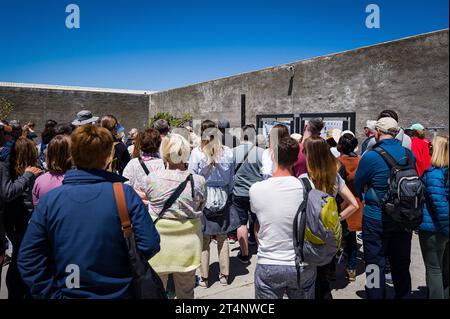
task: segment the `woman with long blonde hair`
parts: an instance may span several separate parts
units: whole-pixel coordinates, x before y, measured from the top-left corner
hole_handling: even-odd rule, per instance
[[[424,182],[427,192],[426,202],[423,209],[423,222],[420,227],[419,236],[422,253],[426,269],[426,281],[428,289],[428,297],[431,299],[449,299],[449,207],[448,203],[449,195],[449,177],[448,173],[449,159],[449,134],[442,134],[436,136],[433,140],[433,151],[431,159],[431,163],[432,167],[426,170],[423,177]]]
[[[333,197],[340,196],[344,201],[346,208],[340,212],[339,217],[341,221],[345,220],[358,210],[359,206],[355,197],[347,186],[345,182],[338,173],[339,167],[338,161],[331,152],[328,143],[323,139],[319,137],[308,137],[304,143],[304,153],[306,161],[308,173],[301,175],[300,178],[308,178],[312,187],[323,192],[328,194]],[[335,265],[333,260],[329,265],[317,268],[316,291],[316,299],[331,299],[331,289],[327,278],[335,279]]]
[[[216,238],[218,247],[220,271],[219,280],[222,285],[228,285],[229,267],[229,244],[227,234],[237,229],[240,225],[239,216],[234,211],[229,209],[230,205],[231,194],[233,187],[234,165],[232,149],[222,145],[221,138],[221,134],[215,122],[207,120],[202,123],[201,130],[201,145],[193,149],[189,162],[189,172],[201,175],[206,179],[207,185],[207,202],[202,216],[203,246],[201,265],[201,276],[200,285],[203,289],[208,287],[210,252],[210,244],[212,235]]]

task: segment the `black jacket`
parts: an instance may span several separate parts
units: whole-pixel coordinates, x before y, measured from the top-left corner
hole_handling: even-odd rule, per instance
[[[3,243],[5,236],[5,227],[4,222],[5,206],[16,199],[21,197],[27,189],[31,189],[34,182],[35,178],[34,174],[27,172],[13,181],[11,178],[10,173],[9,165],[8,161],[0,161],[0,246],[0,254],[2,254],[4,248]]]
[[[118,142],[115,146],[115,157],[117,158],[118,162],[118,170],[120,174],[121,175],[122,175],[125,168],[128,163],[131,159],[131,157],[129,153],[127,148],[123,142],[115,140]]]

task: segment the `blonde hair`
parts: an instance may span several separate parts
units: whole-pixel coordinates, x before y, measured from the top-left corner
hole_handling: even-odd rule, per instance
[[[202,133],[200,150],[205,154],[208,165],[214,165],[219,162],[220,158],[222,154],[223,147],[221,139],[222,135],[218,129],[216,124],[213,121],[207,120],[202,123],[201,132]]]
[[[160,154],[164,162],[174,165],[182,163],[186,163],[189,161],[190,153],[191,148],[189,143],[183,136],[173,133],[168,136],[162,140],[160,147]]]
[[[449,135],[447,134],[439,134],[434,138],[432,143],[433,149],[433,151],[431,161],[432,166],[437,167],[448,167],[449,165]]]
[[[336,190],[336,177],[338,173],[339,166],[337,161],[330,151],[328,144],[325,140],[319,137],[310,137],[305,140],[304,146],[304,150],[306,158],[308,171],[309,176],[317,189],[322,191],[330,195],[334,194]]]

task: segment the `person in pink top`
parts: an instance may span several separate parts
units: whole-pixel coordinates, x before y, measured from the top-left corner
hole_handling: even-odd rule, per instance
[[[307,173],[307,168],[306,159],[304,153],[304,142],[310,137],[320,137],[324,124],[323,120],[319,118],[315,118],[308,121],[305,127],[303,136],[302,143],[300,143],[300,150],[298,155],[298,159],[293,167],[293,171],[296,177],[298,177],[303,174]]]
[[[72,166],[70,151],[70,141],[69,137],[61,135],[56,135],[50,142],[46,151],[46,161],[48,168],[48,172],[38,177],[35,182],[32,192],[33,201],[34,207],[38,204],[40,199],[48,192],[62,185],[64,175]]]

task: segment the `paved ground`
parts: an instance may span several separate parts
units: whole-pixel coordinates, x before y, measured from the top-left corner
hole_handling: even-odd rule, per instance
[[[230,286],[221,286],[218,281],[218,267],[216,246],[212,242],[211,247],[211,253],[210,286],[208,289],[196,288],[196,298],[203,299],[254,299],[254,293],[253,276],[256,263],[256,255],[253,255],[250,265],[246,266],[242,265],[236,257],[239,250],[237,243],[231,246],[231,256],[230,265],[231,269]],[[352,283],[347,283],[344,278],[344,264],[340,264],[337,271],[338,279],[333,285],[333,297],[336,299],[360,299],[365,297],[364,287],[365,281],[363,264],[361,260],[361,248],[358,257],[358,276],[356,282]],[[425,271],[418,241],[418,237],[414,234],[413,238],[411,270],[413,291],[412,298],[425,298]],[[0,299],[7,298],[7,293],[4,283],[4,279],[6,271],[6,267],[4,267],[2,277],[2,288],[0,292]],[[392,296],[392,288],[388,288],[388,293]]]

